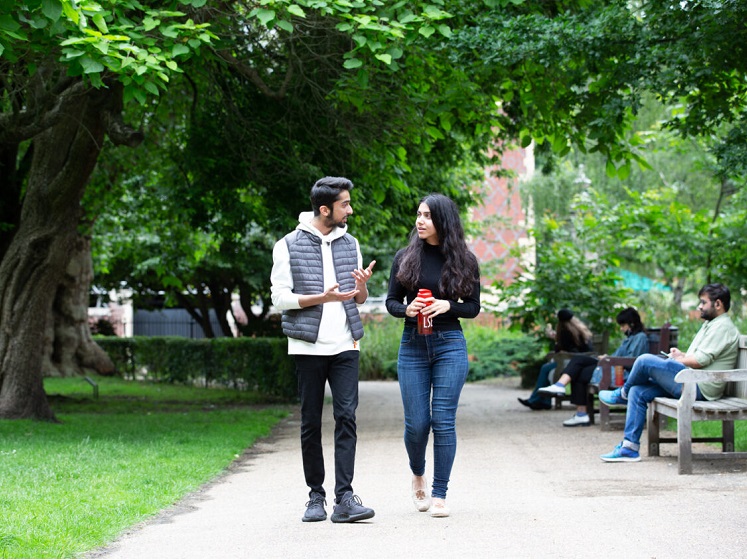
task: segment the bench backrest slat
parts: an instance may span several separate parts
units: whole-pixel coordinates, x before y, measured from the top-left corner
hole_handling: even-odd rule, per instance
[[[646,328],[645,332],[649,343],[649,353],[658,354],[660,350],[664,350],[668,352],[671,346],[671,323],[667,322],[662,325],[662,328]]]
[[[747,398],[747,381],[740,381],[727,383],[725,394],[729,396],[733,396],[741,398]],[[739,347],[739,351],[737,360],[736,369],[747,369],[747,335],[740,335]]]

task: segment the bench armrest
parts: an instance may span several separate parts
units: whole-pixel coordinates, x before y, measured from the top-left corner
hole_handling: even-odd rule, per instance
[[[747,381],[747,369],[718,370],[684,369],[677,373],[674,380],[679,383],[718,382],[726,382]]]
[[[609,356],[599,361],[599,365],[602,371],[602,377],[599,383],[599,390],[607,390],[612,384],[613,367],[618,365],[626,367],[631,367],[635,361],[635,358],[629,357],[615,357]]]
[[[598,355],[594,352],[576,352],[578,353],[564,351],[555,352],[549,355],[549,359],[558,363],[564,363],[568,361],[575,356],[593,356],[591,357]]]

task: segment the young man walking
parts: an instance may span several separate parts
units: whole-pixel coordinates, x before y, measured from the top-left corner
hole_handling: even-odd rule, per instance
[[[334,412],[335,502],[331,521],[337,523],[352,522],[372,518],[375,511],[362,505],[352,488],[357,438],[356,429],[356,412],[358,401],[359,341],[363,336],[363,328],[356,304],[363,304],[368,297],[367,282],[371,277],[375,260],[363,269],[359,243],[347,231],[347,219],[353,213],[350,194],[353,184],[347,178],[325,177],[316,182],[311,189],[310,196],[313,212],[302,212],[295,230],[277,242],[273,248],[272,302],[282,313],[282,329],[288,340],[288,351],[295,358],[301,407],[301,446],[305,480],[310,489],[303,522],[325,521],[326,494],[323,487],[325,472],[322,444],[322,415],[326,382],[330,386]]]

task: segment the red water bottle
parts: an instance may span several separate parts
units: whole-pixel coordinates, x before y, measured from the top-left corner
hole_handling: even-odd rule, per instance
[[[421,313],[418,313],[418,334],[425,335],[432,334],[432,322],[433,320],[431,316],[426,316]],[[418,293],[418,297],[423,298],[428,298],[432,297],[431,291],[427,289],[419,289]],[[427,306],[431,305],[432,301],[425,304]]]
[[[624,384],[624,369],[622,365],[618,365],[614,367],[615,375],[615,387],[622,387]]]

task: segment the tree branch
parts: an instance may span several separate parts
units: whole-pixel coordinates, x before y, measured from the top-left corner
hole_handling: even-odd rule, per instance
[[[282,99],[286,96],[288,87],[293,75],[292,65],[288,65],[285,77],[279,90],[273,91],[265,82],[254,68],[237,60],[234,56],[225,51],[217,51],[216,49],[215,54],[234,68],[242,75],[249,79],[264,95],[272,99]]]

